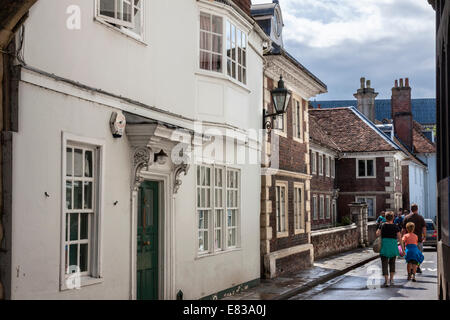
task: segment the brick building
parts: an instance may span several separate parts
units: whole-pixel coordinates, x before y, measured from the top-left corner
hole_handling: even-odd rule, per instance
[[[265,54],[266,62],[264,76],[264,107],[268,114],[274,113],[270,92],[276,87],[281,75],[283,79],[285,87],[293,93],[286,113],[272,120],[274,128],[271,135],[267,137],[266,155],[271,158],[271,162],[263,162],[261,213],[261,272],[263,277],[270,278],[311,265],[314,259],[313,248],[311,242],[310,205],[309,139],[308,100],[318,94],[327,92],[326,86],[302,65],[283,48],[282,33],[283,23],[281,9],[277,0],[271,3],[252,6],[252,15],[262,28],[272,38],[272,46],[270,51]]]
[[[380,211],[388,209],[396,210],[401,207],[402,193],[402,185],[401,162],[406,156],[401,147],[386,135],[353,106],[348,108],[320,109],[309,109],[311,132],[322,132],[335,146],[332,150],[328,144],[327,150],[337,153],[334,188],[339,190],[337,200],[337,213],[338,221],[349,214],[348,204],[352,202],[367,202],[369,209],[369,219],[375,219]],[[320,168],[320,154],[318,152],[317,167]],[[321,224],[321,219],[313,220],[313,224]],[[321,181],[322,177],[316,179],[313,174],[313,181]],[[320,217],[320,201],[319,203],[319,213],[315,215]],[[332,190],[329,183],[328,194]],[[326,164],[322,169],[326,172]],[[322,195],[318,194],[318,202]],[[315,126],[321,128],[316,130]]]
[[[336,180],[336,160],[338,157],[340,149],[322,128],[318,124],[314,116],[309,117],[310,127],[310,171],[312,176],[311,185],[311,216],[312,230],[333,226],[337,223],[337,204],[338,190]]]

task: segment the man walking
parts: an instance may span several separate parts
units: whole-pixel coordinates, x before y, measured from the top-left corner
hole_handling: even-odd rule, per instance
[[[401,228],[403,227],[403,222],[404,218],[403,214],[403,210],[404,209],[400,208],[397,214],[397,216],[394,221],[394,224]]]
[[[411,213],[404,218],[403,223],[403,230],[402,234],[403,234],[407,233],[406,229],[406,225],[410,222],[413,222],[415,225],[414,233],[417,235],[418,239],[418,247],[421,252],[423,252],[423,242],[426,238],[426,224],[424,219],[418,212],[418,205],[414,204],[411,207]],[[422,273],[422,272],[418,266],[417,273]]]

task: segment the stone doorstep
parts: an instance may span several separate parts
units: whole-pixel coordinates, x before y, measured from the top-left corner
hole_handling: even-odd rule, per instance
[[[318,260],[314,263],[314,267],[300,271],[290,276],[279,277],[272,279],[261,279],[261,285],[231,297],[227,297],[225,300],[285,300],[311,289],[316,286],[342,275],[371,261],[379,257],[379,255],[372,252],[370,247],[365,250],[357,250],[339,254],[334,257],[329,257]]]

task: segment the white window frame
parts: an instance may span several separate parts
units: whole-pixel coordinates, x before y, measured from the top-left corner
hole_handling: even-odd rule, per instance
[[[324,214],[325,206],[325,199],[324,195],[320,195],[319,206],[319,220],[323,220],[325,216]]]
[[[233,251],[239,249],[241,245],[241,194],[242,190],[241,175],[241,170],[237,168],[229,166],[215,164],[211,165],[207,164],[196,165],[195,181],[196,189],[196,248],[197,258],[205,257]],[[210,168],[210,208],[199,207],[198,198],[199,197],[198,190],[205,188],[197,183],[197,179],[198,170],[202,168]],[[203,251],[199,251],[199,232],[204,229],[199,229],[199,211],[209,210],[208,223],[207,228],[208,236],[208,249]],[[228,171],[237,173],[237,188],[228,188],[227,173]],[[227,195],[228,191],[237,191],[236,199],[237,203],[237,207],[229,208],[227,201]],[[236,222],[236,226],[228,226],[228,209],[237,210]],[[228,246],[228,231],[231,229],[236,229],[236,245],[232,246]],[[216,186],[216,169],[222,170],[222,187]],[[216,210],[222,210],[222,222],[220,227],[216,227]],[[221,247],[216,249],[216,231],[221,229]],[[216,191],[221,191],[222,199],[222,206],[216,207]]]
[[[108,26],[136,40],[143,42],[144,40],[146,20],[146,16],[145,12],[146,8],[145,1],[140,2],[141,6],[139,10],[141,15],[141,28],[140,33],[136,33],[133,29],[135,28],[134,16],[133,12],[135,8],[134,0],[119,0],[122,1],[129,1],[132,6],[132,22],[128,22],[101,14],[100,11],[101,8],[100,3],[101,0],[95,0],[95,20]]]
[[[326,203],[325,208],[326,206],[325,213],[326,213],[325,216],[326,219],[330,219],[331,217],[331,198],[328,194],[326,197]]]
[[[335,178],[336,171],[335,173],[336,169],[336,163],[335,158],[331,158],[330,164],[331,168],[331,178],[335,179],[333,178]]]
[[[305,233],[306,229],[305,214],[305,204],[304,183],[302,183],[294,182],[294,228],[295,234]],[[298,197],[298,190],[300,190],[301,194],[301,198],[299,200]]]
[[[369,179],[376,178],[377,174],[376,169],[376,158],[356,158],[356,178],[359,179]],[[365,161],[365,175],[363,176],[359,176],[359,161]],[[369,161],[373,161],[373,174],[372,176],[368,176],[367,173],[367,162]]]
[[[363,201],[360,200],[363,200],[367,203],[365,200],[368,199],[372,199],[373,201],[373,214],[372,216],[368,215],[369,218],[376,218],[376,212],[377,208],[376,203],[376,196],[356,196],[354,201],[358,203]]]
[[[244,26],[228,15],[208,8],[202,4],[198,12],[198,43],[197,48],[198,52],[197,65],[198,74],[216,77],[218,76],[228,80],[248,90],[248,84],[249,76],[248,72],[249,54],[249,28]],[[222,18],[222,28],[223,26],[222,35],[222,68],[221,72],[202,69],[200,63],[200,50],[201,40],[200,36],[201,32],[200,17],[202,13],[216,16]],[[246,67],[245,65],[246,73],[246,81],[239,81],[237,75],[236,79],[228,75],[227,68],[228,61],[227,48],[227,24],[229,23],[235,26],[236,30],[240,30],[245,36],[245,55]],[[238,72],[238,53],[236,53],[236,75]]]
[[[326,156],[325,157],[325,173],[326,177],[330,177],[331,175],[330,169],[331,171],[330,157]]]
[[[319,153],[318,170],[319,174],[320,176],[324,176],[324,155]]]
[[[312,197],[313,199],[313,220],[318,220],[319,215],[318,214],[318,200],[317,195],[314,194]]]
[[[293,104],[293,111],[293,139],[298,142],[303,143],[303,134],[304,136],[303,129],[303,99],[295,99],[293,98],[294,103]]]
[[[275,200],[276,228],[277,238],[289,237],[289,204],[288,200],[289,196],[288,181],[277,181],[275,184]],[[278,188],[285,188],[284,211],[284,225],[279,225],[278,220],[282,221],[283,216],[281,214],[281,206],[279,209],[278,204],[281,202],[278,196]]]
[[[80,274],[80,287],[93,285],[103,282],[102,273],[102,227],[104,204],[103,196],[104,196],[103,188],[104,184],[105,160],[105,141],[100,139],[88,138],[64,132],[62,134],[62,142],[61,159],[62,163],[61,170],[61,186],[62,190],[61,195],[61,251],[60,266],[60,291],[65,291],[70,289],[67,283],[70,275],[66,274],[65,260],[66,258],[66,207],[66,173],[67,155],[66,151],[68,147],[75,147],[86,148],[95,150],[95,155],[94,172],[96,172],[93,178],[94,182],[94,199],[92,199],[94,212],[89,230],[90,241],[89,264],[89,272]]]
[[[317,174],[317,153],[313,151],[311,151],[311,162],[312,166],[311,167],[311,172],[312,170],[311,174]]]

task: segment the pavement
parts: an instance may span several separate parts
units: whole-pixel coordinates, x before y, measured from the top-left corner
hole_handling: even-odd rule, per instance
[[[421,266],[423,273],[415,275],[417,282],[408,281],[405,260],[401,258],[397,259],[396,266],[395,284],[387,288],[380,286],[384,283],[384,279],[381,274],[381,260],[377,259],[338,277],[334,278],[311,289],[303,292],[290,298],[290,300],[342,300],[345,296],[345,300],[437,300],[437,254],[435,249],[429,248],[425,248],[424,253],[425,259]]]
[[[373,252],[372,248],[361,248],[315,261],[314,266],[308,269],[302,270],[298,272],[271,279],[262,279],[260,285],[240,292],[234,295],[223,298],[223,300],[286,300],[302,293],[306,292],[319,285],[325,283],[350,271],[366,264],[380,256]]]

